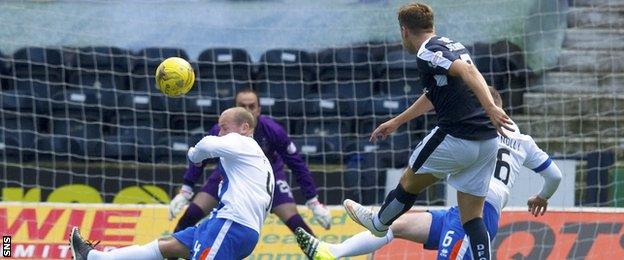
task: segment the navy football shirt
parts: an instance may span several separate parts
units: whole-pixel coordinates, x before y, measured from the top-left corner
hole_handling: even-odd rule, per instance
[[[422,82],[428,99],[432,102],[437,115],[439,128],[446,133],[458,138],[470,140],[484,140],[497,137],[497,132],[472,90],[465,84],[461,78],[448,75],[449,69],[453,61],[460,59],[472,64],[468,50],[460,43],[451,40],[445,37],[434,36],[423,43],[417,54],[417,64]]]

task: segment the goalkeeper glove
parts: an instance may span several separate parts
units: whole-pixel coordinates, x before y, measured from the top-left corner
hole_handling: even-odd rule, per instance
[[[332,217],[330,212],[323,204],[318,201],[317,197],[315,197],[310,199],[306,202],[306,206],[312,211],[313,215],[313,219],[317,221],[321,226],[327,230],[330,228],[331,222]]]
[[[174,219],[179,212],[186,206],[190,203],[190,201],[194,194],[192,189],[191,187],[187,185],[183,185],[179,192],[171,201],[169,205],[169,220],[170,220]]]

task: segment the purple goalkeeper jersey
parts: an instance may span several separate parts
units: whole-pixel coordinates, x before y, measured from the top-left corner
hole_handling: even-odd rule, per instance
[[[286,181],[286,176],[284,170],[284,161],[295,175],[297,182],[301,188],[306,199],[314,198],[317,194],[316,187],[310,172],[307,166],[299,154],[295,145],[290,139],[282,126],[274,120],[267,116],[261,115],[257,118],[258,122],[254,132],[254,138],[258,143],[271,163],[276,180],[281,179]],[[203,171],[203,167],[197,167],[190,163],[189,164],[184,176],[184,183],[192,187],[198,180]],[[220,128],[216,123],[207,135],[218,135]],[[219,169],[221,167],[216,167],[212,174],[222,174]]]

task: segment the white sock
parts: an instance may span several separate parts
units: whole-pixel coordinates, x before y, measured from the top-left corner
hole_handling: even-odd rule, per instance
[[[351,237],[339,244],[331,244],[327,243],[329,251],[337,258],[362,255],[374,252],[392,241],[393,237],[392,230],[389,229],[385,237],[377,237],[373,235],[368,231],[362,232],[355,235]]]
[[[113,250],[106,252],[95,250],[91,250],[88,255],[88,260],[103,260],[107,259],[124,260],[162,260],[163,257],[158,246],[158,242],[159,241],[155,240],[143,246],[134,245]]]

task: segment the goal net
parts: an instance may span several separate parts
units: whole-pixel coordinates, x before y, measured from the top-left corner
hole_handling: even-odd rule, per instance
[[[16,236],[22,246],[19,256],[29,256],[28,243],[40,245],[51,238],[47,234],[62,234],[66,225],[108,220],[110,230],[95,234],[111,246],[150,241],[148,235],[126,238],[131,229],[166,222],[165,207],[182,183],[188,147],[199,141],[216,122],[220,112],[234,105],[235,91],[252,87],[259,95],[262,112],[282,125],[311,171],[322,203],[339,206],[347,198],[369,205],[380,206],[387,192],[395,187],[413,149],[436,123],[434,112],[403,125],[386,140],[373,144],[367,140],[375,127],[403,111],[422,94],[414,56],[403,51],[395,11],[407,1],[261,1],[119,1],[49,2],[9,1],[0,3],[0,94],[0,188],[4,204],[0,204],[0,234]],[[528,134],[561,165],[564,175],[562,186],[551,202],[554,211],[550,217],[531,219],[521,210],[528,196],[538,192],[540,177],[527,172],[517,185],[510,205],[514,209],[503,214],[497,240],[493,244],[499,258],[523,257],[545,259],[624,256],[623,229],[624,184],[622,162],[622,115],[624,108],[623,2],[614,0],[578,0],[538,1],[482,0],[463,3],[447,0],[429,2],[435,10],[437,33],[462,42],[472,52],[472,58],[489,83],[501,92],[505,108],[524,134]],[[189,94],[180,98],[168,98],[154,88],[154,70],[163,59],[174,56],[189,60],[196,71],[196,83]],[[273,217],[252,259],[280,259],[271,251],[284,253],[281,257],[301,257],[292,237]],[[452,206],[454,201],[443,180],[419,195],[416,206]],[[338,207],[334,207],[334,229],[320,234],[337,242],[359,231]],[[409,245],[395,245],[375,255],[376,260],[386,257],[408,259],[432,257]],[[305,202],[295,174],[288,177],[297,203]],[[53,203],[104,203],[103,208]],[[147,213],[131,227],[120,223]],[[43,246],[33,247],[33,255],[42,257]],[[54,214],[56,206],[67,210]],[[302,215],[309,217],[310,213],[301,208]]]

